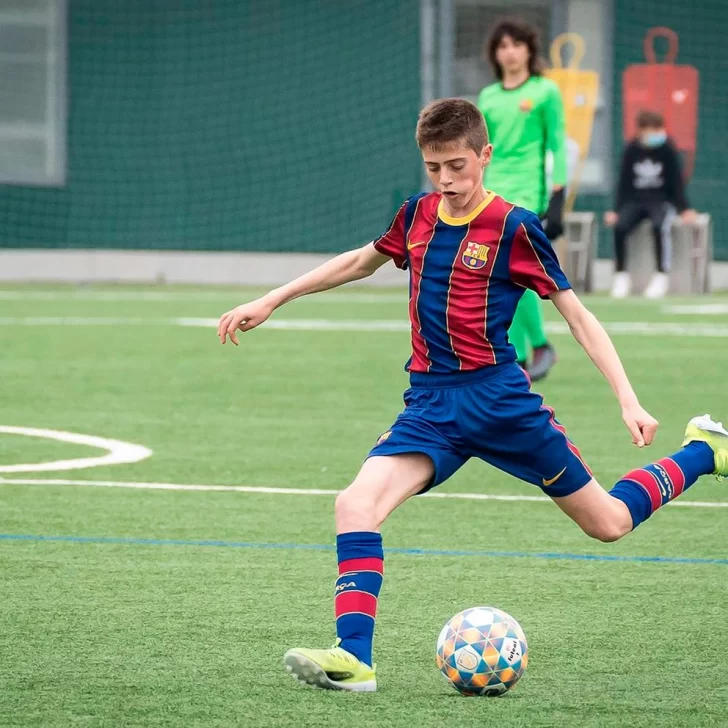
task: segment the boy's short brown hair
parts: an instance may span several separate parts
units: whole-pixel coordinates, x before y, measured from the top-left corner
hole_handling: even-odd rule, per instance
[[[650,129],[658,129],[663,128],[665,123],[663,115],[658,112],[652,111],[644,110],[639,112],[637,119],[637,126],[639,130]]]
[[[431,102],[420,111],[416,131],[416,141],[421,150],[426,147],[438,151],[448,144],[454,142],[461,142],[478,155],[489,142],[487,127],[483,116],[478,108],[471,102],[460,98],[443,98]]]

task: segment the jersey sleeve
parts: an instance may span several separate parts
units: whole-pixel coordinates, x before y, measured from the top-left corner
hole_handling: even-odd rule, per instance
[[[380,236],[373,241],[373,245],[378,252],[391,258],[397,267],[401,269],[407,269],[407,256],[405,234],[405,212],[408,200],[399,208],[388,229]]]
[[[533,290],[543,299],[560,290],[567,290],[571,288],[566,276],[562,270],[555,252],[544,232],[540,222],[535,215],[529,213],[518,226],[513,236],[509,262],[510,278],[518,285]]]

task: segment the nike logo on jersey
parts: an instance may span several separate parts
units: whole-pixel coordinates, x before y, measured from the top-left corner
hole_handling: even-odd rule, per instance
[[[568,467],[564,467],[557,475],[550,479],[542,479],[543,486],[546,487],[550,486],[556,482],[564,473]]]
[[[407,243],[407,249],[410,250],[427,244],[425,241],[413,242],[408,240]]]

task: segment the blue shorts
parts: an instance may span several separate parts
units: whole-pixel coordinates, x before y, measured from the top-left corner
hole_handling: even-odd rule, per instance
[[[518,478],[539,487],[549,496],[560,497],[575,493],[592,479],[591,472],[555,417],[553,410],[545,406],[541,396],[531,391],[527,375],[517,364],[509,362],[470,372],[441,375],[411,373],[409,389],[404,394],[405,408],[390,430],[382,435],[368,456],[388,456],[407,453],[424,453],[434,462],[434,478],[422,493],[444,482],[472,457],[476,457]]]

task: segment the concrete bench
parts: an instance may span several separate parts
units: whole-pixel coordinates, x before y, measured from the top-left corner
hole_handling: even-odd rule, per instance
[[[699,214],[694,223],[686,224],[676,218],[672,226],[672,261],[669,279],[668,293],[672,295],[686,295],[707,294],[710,290],[709,271],[713,253],[712,225],[711,216],[707,214]],[[654,246],[650,221],[643,221],[627,239],[627,268],[632,280],[632,295],[642,295],[656,269],[654,255]]]
[[[564,215],[564,235],[555,243],[556,251],[562,267],[574,289],[581,292],[589,292],[593,289],[592,274],[593,262],[596,255],[598,227],[595,214],[591,212],[571,212]]]

